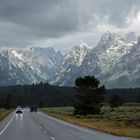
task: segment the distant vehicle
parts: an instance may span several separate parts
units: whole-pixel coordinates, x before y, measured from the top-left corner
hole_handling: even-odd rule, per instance
[[[30,112],[37,112],[37,106],[33,105],[30,107]]]
[[[23,112],[21,107],[17,107],[16,112],[16,114],[22,114]]]

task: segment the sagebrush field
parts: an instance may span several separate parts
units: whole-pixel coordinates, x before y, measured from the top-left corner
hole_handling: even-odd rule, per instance
[[[56,107],[44,108],[40,110],[45,113],[54,117],[68,121],[73,123],[87,127],[92,128],[109,133],[116,135],[126,136],[131,137],[140,137],[140,104],[126,104],[122,106],[114,109],[112,112],[111,108],[107,105],[105,105],[102,107],[101,114],[99,115],[89,115],[85,117],[81,116],[74,116],[73,113],[74,108],[72,107]]]
[[[11,114],[11,110],[1,109],[0,110],[0,121],[4,119],[10,112]]]

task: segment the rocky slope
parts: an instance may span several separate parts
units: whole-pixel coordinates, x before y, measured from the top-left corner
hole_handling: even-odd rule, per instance
[[[136,41],[132,39],[131,41],[126,40],[126,39],[118,34],[114,33],[106,32],[101,38],[99,42],[95,48],[94,48],[86,54],[80,66],[76,67],[73,71],[63,73],[64,77],[61,77],[61,78],[63,82],[62,85],[74,85],[74,81],[77,76],[92,75],[94,75],[101,80],[103,84],[104,84],[109,88],[115,88],[132,87],[136,87],[140,86],[139,74],[140,70],[139,65],[139,57],[140,51],[139,53],[140,48],[139,41]],[[57,79],[59,81],[61,81],[58,77]]]
[[[59,64],[62,58],[62,54],[59,52],[55,52],[54,49],[50,48],[32,48],[28,50],[24,50],[6,49],[1,49],[0,52],[0,85],[7,85],[24,84],[28,84],[42,82],[40,81],[45,82],[49,80],[53,77],[59,66]]]
[[[136,39],[136,35],[132,32],[125,35],[125,37],[115,33],[106,32],[102,36],[97,46],[91,49],[86,43],[81,43],[77,44],[68,52],[63,56],[60,51],[56,52],[53,48],[44,48],[38,47],[34,48],[34,47],[26,50],[8,49],[0,49],[0,85],[28,84],[39,82],[48,82],[52,84],[64,85],[69,86],[74,86],[74,81],[78,76],[93,75],[100,79],[101,83],[106,85],[107,88],[118,88],[139,87],[140,85],[140,38]]]

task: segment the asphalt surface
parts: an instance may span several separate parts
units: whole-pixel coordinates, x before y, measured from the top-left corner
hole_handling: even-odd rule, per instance
[[[37,113],[31,113],[27,110],[25,110],[23,114],[24,115],[17,115],[14,113],[12,113],[0,123],[0,140],[140,140],[140,139],[130,138],[123,137],[119,137],[103,133],[95,130],[89,129],[68,123],[67,122],[56,119],[55,119],[44,114],[39,112]]]

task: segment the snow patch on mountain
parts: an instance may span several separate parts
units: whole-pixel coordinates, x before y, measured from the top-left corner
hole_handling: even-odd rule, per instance
[[[72,79],[68,76],[67,78],[67,75],[71,73],[80,66],[84,59],[87,54],[90,50],[87,44],[85,43],[79,43],[75,44],[71,50],[65,55],[64,56],[61,63],[60,64],[59,70],[58,70],[56,74],[56,78],[51,82],[54,83],[61,85],[65,85],[66,78],[68,80]]]
[[[23,59],[23,54],[21,54],[17,52],[14,50],[12,50],[12,52],[14,55],[16,57],[21,60]]]
[[[73,68],[68,62],[71,62],[71,58],[75,60],[75,57],[80,58],[80,54],[78,52],[74,51],[75,52],[74,56],[70,53],[69,53],[64,62],[62,66],[61,64],[62,69],[66,68],[65,63],[67,64],[67,68],[69,68],[59,72],[57,79],[57,82],[61,85],[74,85],[75,78],[79,76],[89,75],[93,75],[100,79],[104,85],[105,84],[108,88],[110,88],[135,87],[140,86],[140,75],[139,77],[140,67],[139,63],[140,61],[140,43],[140,39],[139,37],[137,42],[133,36],[132,33],[128,35],[129,37],[129,41],[124,37],[116,33],[112,33],[107,31],[107,32],[103,34],[99,42],[96,47],[92,49],[87,52],[86,53],[83,58],[82,61],[78,61],[77,65],[78,66]]]
[[[79,43],[75,44],[69,52],[63,56],[60,51],[56,51],[50,47],[46,48],[38,47],[33,47],[29,49],[24,50],[10,49],[0,49],[0,85],[28,84],[41,82],[49,82],[52,84],[65,85],[70,86],[74,86],[74,82],[77,77],[82,76],[89,75],[93,75],[97,77],[101,82],[103,84],[108,88],[117,88],[132,87],[136,87],[140,86],[140,75],[139,77],[140,71],[140,37],[136,38],[134,33],[129,33],[124,37],[116,33],[105,32],[102,36],[98,44],[94,48],[90,49],[86,43]]]
[[[34,48],[36,49],[34,52],[34,49],[23,50],[7,49],[1,49],[0,52],[0,62],[1,60],[0,67],[0,73],[1,71],[0,78],[0,85],[4,85],[23,84],[29,84],[41,82],[45,82],[52,78],[55,74],[56,70],[57,71],[60,59],[62,58],[62,53],[61,55],[60,51],[58,55],[57,52],[53,51],[53,49],[49,48]],[[56,63],[55,58],[57,60],[58,60],[56,65]]]

